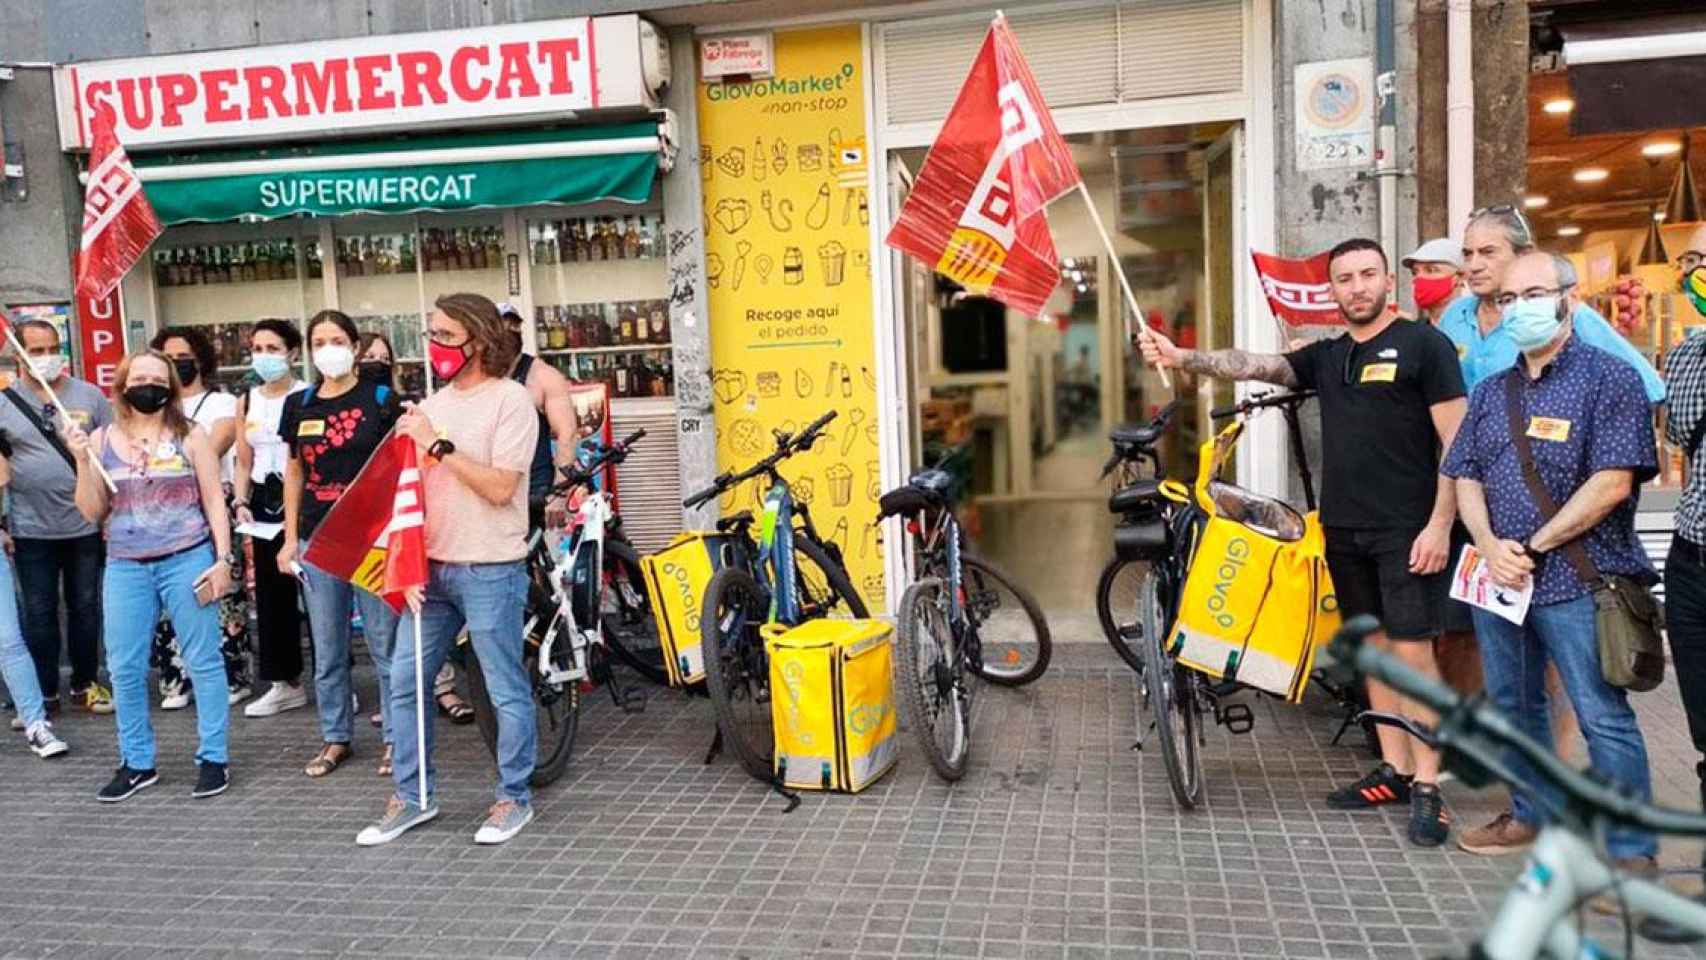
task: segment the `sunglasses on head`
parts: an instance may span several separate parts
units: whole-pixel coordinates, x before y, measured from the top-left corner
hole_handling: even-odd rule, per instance
[[[1497,204],[1479,208],[1471,212],[1468,222],[1472,223],[1484,217],[1508,217],[1518,225],[1521,229],[1524,245],[1533,243],[1533,230],[1521,209],[1517,206],[1510,204]]]

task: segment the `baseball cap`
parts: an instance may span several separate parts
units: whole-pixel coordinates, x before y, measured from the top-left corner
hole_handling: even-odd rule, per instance
[[[496,303],[496,307],[499,314],[500,318],[513,316],[518,319],[522,319],[520,310],[507,300]]]
[[[1423,243],[1400,262],[1407,268],[1416,263],[1428,262],[1449,264],[1460,271],[1463,266],[1461,248],[1458,243],[1448,238],[1436,238]]]

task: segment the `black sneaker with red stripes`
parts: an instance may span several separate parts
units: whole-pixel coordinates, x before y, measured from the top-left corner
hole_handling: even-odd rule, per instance
[[[1409,804],[1411,797],[1412,777],[1398,774],[1390,764],[1383,763],[1359,781],[1330,793],[1327,797],[1327,805],[1333,809],[1346,810],[1358,810],[1396,803]]]

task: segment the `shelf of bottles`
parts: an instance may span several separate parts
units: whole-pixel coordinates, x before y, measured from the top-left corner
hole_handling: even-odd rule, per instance
[[[606,383],[612,398],[673,397],[674,383],[667,291],[666,241],[661,213],[650,208],[642,212],[527,221],[527,241],[533,293],[535,342],[539,353],[573,381]]]
[[[319,245],[309,224],[289,223],[226,226],[219,240],[201,242],[207,228],[172,228],[153,248],[151,259],[160,326],[195,326],[204,329],[212,342],[221,371],[220,381],[238,384],[248,370],[250,335],[257,320],[275,318],[296,322],[323,305],[323,265]]]
[[[363,334],[379,334],[390,346],[398,389],[404,397],[422,397],[428,392],[422,355],[419,312],[399,313],[401,314],[367,315],[352,319]]]

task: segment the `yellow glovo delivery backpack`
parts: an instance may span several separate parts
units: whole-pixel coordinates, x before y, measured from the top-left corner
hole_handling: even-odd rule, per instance
[[[766,642],[770,673],[771,707],[775,738],[774,771],[781,787],[858,793],[889,770],[897,759],[897,727],[892,681],[891,627],[882,621],[818,619],[791,629],[768,628]]]
[[[705,673],[701,641],[702,602],[706,586],[715,572],[738,561],[733,551],[741,549],[738,539],[724,534],[699,531],[683,532],[658,553],[640,558],[641,566],[657,626],[669,681],[671,687],[683,687],[703,681]]]
[[[1243,429],[1243,420],[1235,420],[1201,448],[1194,492],[1196,503],[1207,516],[1198,534],[1174,626],[1166,644],[1180,664],[1214,677],[1234,681],[1297,702],[1301,699],[1311,671],[1316,645],[1329,641],[1339,625],[1339,613],[1324,559],[1324,537],[1316,512],[1303,516],[1284,502],[1223,483],[1217,478]]]

